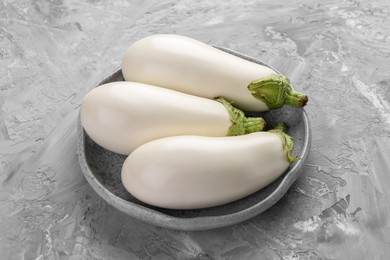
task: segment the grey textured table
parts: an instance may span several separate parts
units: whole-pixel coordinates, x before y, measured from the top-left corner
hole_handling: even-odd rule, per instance
[[[0,1],[0,259],[388,259],[390,255],[390,34],[390,1],[244,1],[115,1],[18,1]],[[151,226],[130,218],[105,203],[86,182],[80,170],[76,153],[76,120],[81,99],[99,80],[119,66],[124,52],[130,43],[142,37],[157,33],[174,33],[189,36],[210,44],[224,46],[261,59],[277,68],[311,98],[306,108],[312,124],[313,138],[311,154],[300,178],[277,204],[264,213],[246,222],[225,228],[199,232],[179,232]]]

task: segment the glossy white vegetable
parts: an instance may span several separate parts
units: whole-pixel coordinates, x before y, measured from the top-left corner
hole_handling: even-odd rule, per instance
[[[162,34],[146,37],[132,44],[127,50],[122,63],[122,70],[125,80],[141,82],[159,86],[203,97],[210,98],[222,96],[235,104],[238,108],[249,111],[264,111],[274,108],[278,108],[286,104],[302,107],[307,103],[307,97],[293,90],[288,79],[270,68],[238,57],[217,49],[206,44],[187,37],[175,35],[166,35]]]
[[[89,136],[98,144],[111,151],[122,154],[128,154],[137,147],[145,143],[158,138],[177,135],[194,135],[215,136],[238,135],[262,130],[265,124],[264,120],[260,118],[246,118],[242,112],[232,107],[229,103],[222,99],[216,101],[190,95],[167,89],[139,83],[121,81],[105,84],[90,91],[83,99],[80,110],[81,123]]]
[[[272,182],[282,175],[289,166],[291,161],[296,160],[290,154],[293,147],[292,138],[277,129],[269,132],[258,132],[240,136],[222,137],[180,136],[164,138],[147,143],[138,148],[126,159],[122,168],[122,181],[126,189],[135,197],[144,202],[155,206],[174,209],[191,209],[215,206],[230,202],[244,197],[259,190]]]

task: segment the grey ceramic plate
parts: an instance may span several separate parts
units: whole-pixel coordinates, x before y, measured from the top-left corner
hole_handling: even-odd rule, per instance
[[[227,226],[247,220],[263,212],[276,203],[287,191],[300,174],[302,166],[308,155],[311,138],[308,118],[304,110],[287,106],[282,108],[259,114],[264,117],[269,125],[285,121],[289,126],[288,132],[294,139],[294,149],[293,154],[301,159],[293,163],[283,175],[269,186],[245,198],[221,206],[203,209],[191,210],[170,210],[151,206],[141,202],[127,192],[121,182],[120,175],[122,164],[127,157],[109,151],[96,144],[84,131],[79,120],[78,125],[78,156],[85,177],[94,190],[106,201],[114,207],[128,215],[154,225],[180,230],[203,230]],[[118,70],[98,84],[99,85],[110,82],[123,80],[122,71]],[[247,56],[221,47],[216,47],[224,51],[251,61],[268,66],[267,64]]]

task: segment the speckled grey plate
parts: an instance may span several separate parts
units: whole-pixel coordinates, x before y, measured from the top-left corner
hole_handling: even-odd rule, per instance
[[[141,202],[127,192],[121,182],[120,175],[122,164],[127,157],[109,151],[96,144],[84,131],[79,120],[78,125],[78,156],[85,177],[94,190],[105,200],[114,207],[128,215],[145,222],[159,226],[180,230],[203,230],[227,226],[247,220],[263,212],[276,203],[286,192],[292,184],[300,175],[301,168],[309,153],[311,138],[308,118],[304,110],[287,106],[283,108],[262,113],[251,113],[263,116],[269,126],[281,122],[286,122],[289,127],[288,133],[294,138],[294,149],[293,154],[301,159],[293,163],[283,175],[269,186],[249,196],[225,205],[209,208],[193,210],[170,210],[151,206]],[[118,70],[98,84],[99,85],[110,82],[123,80],[122,71]],[[232,54],[257,63],[270,66],[262,62],[244,55],[221,47],[216,47]]]

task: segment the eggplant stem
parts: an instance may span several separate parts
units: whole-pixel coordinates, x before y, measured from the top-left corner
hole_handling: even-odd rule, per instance
[[[248,134],[254,132],[262,131],[265,127],[266,123],[264,119],[260,117],[246,117],[243,111],[232,106],[231,103],[222,97],[218,97],[214,99],[225,107],[229,114],[230,120],[232,124],[228,130],[227,136],[234,136]]]
[[[275,130],[279,130],[285,133],[286,133],[287,129],[287,125],[284,123],[279,123],[272,129]]]
[[[288,78],[282,75],[278,74],[273,74],[266,77],[252,81],[248,86],[248,89],[255,98],[260,100],[267,105],[269,109],[276,109],[281,107],[287,104],[297,107],[301,107],[305,106],[308,101],[308,97],[305,95],[293,89]]]
[[[308,97],[305,95],[297,91],[293,90],[285,96],[285,104],[288,104],[292,106],[298,107],[302,107],[306,105],[308,101]]]
[[[280,124],[279,124],[273,129],[268,131],[268,132],[273,133],[279,136],[282,142],[283,149],[286,151],[286,158],[289,163],[291,163],[300,159],[300,158],[291,155],[294,147],[294,142],[292,137],[279,128],[280,126],[281,125],[285,130],[286,126],[282,123]]]

